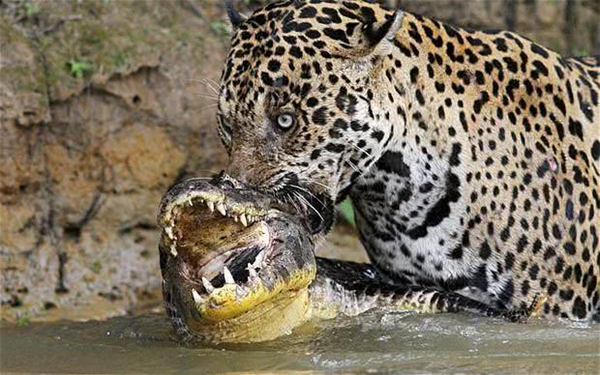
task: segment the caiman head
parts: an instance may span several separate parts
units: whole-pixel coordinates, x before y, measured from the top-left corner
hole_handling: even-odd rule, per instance
[[[191,179],[171,187],[162,199],[158,219],[162,232],[160,243],[160,262],[163,278],[163,294],[167,311],[177,332],[182,338],[210,342],[246,342],[270,340],[287,333],[307,320],[309,307],[308,286],[316,275],[313,239],[309,235],[306,220],[286,213],[286,208],[277,199],[242,185],[224,174],[211,180]]]

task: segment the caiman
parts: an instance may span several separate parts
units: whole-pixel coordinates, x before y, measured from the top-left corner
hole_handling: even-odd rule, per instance
[[[341,315],[353,316],[374,308],[391,311],[414,310],[421,312],[467,312],[519,321],[527,318],[536,308],[535,301],[529,309],[504,310],[497,309],[455,293],[428,287],[409,285],[394,285],[387,283],[372,265],[317,257],[313,252],[319,239],[310,234],[306,215],[291,214],[305,212],[306,207],[291,207],[276,196],[260,192],[222,173],[211,180],[191,179],[175,185],[165,194],[160,205],[158,220],[162,233],[159,247],[165,306],[176,332],[183,340],[216,343],[256,342],[274,339],[313,319],[329,319]]]

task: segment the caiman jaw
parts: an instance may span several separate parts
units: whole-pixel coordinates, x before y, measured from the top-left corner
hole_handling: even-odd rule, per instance
[[[280,330],[293,328],[306,312],[301,310],[307,308],[307,287],[315,277],[316,268],[311,246],[302,246],[302,241],[311,241],[308,235],[297,223],[278,210],[256,207],[262,202],[255,196],[244,202],[244,193],[237,190],[223,188],[214,183],[187,181],[173,188],[162,200],[159,218],[159,223],[163,229],[161,241],[161,268],[163,273],[165,300],[176,310],[190,331],[204,340],[218,337],[218,341],[258,341],[276,337],[282,334]],[[251,320],[256,324],[266,318],[273,326],[270,335],[250,327]]]

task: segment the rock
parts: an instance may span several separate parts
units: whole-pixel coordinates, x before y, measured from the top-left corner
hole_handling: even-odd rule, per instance
[[[177,2],[36,2],[37,13],[26,15],[20,1],[0,3],[0,137],[2,144],[0,176],[0,270],[2,319],[13,321],[23,316],[36,319],[104,317],[126,311],[150,296],[156,297],[160,286],[155,219],[158,203],[165,190],[179,179],[222,169],[226,160],[214,127],[214,100],[203,95],[214,95],[201,78],[217,80],[227,47],[223,39],[212,31],[209,20]],[[203,13],[225,15],[216,3],[203,8]],[[68,315],[73,308],[85,313]]]

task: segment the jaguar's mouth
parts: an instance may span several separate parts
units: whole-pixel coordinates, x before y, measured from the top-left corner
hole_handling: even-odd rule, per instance
[[[224,332],[223,327],[228,327],[228,334],[247,334],[250,330],[247,324],[241,324],[240,320],[254,320],[268,311],[272,313],[283,309],[303,293],[314,278],[316,270],[312,243],[304,222],[277,209],[270,198],[255,191],[234,188],[232,184],[218,179],[213,181],[189,180],[173,187],[162,200],[158,221],[162,229],[161,244],[161,269],[163,274],[165,302],[170,310],[185,322],[187,329],[197,334],[211,337]],[[238,328],[232,330],[231,324]]]
[[[330,231],[334,223],[334,217],[335,213],[333,201],[330,198],[323,194],[316,194],[308,192],[300,199],[304,204],[302,209],[307,221],[307,227],[312,235],[318,235]]]
[[[334,201],[330,198],[328,194],[317,189],[313,189],[309,186],[299,183],[296,178],[283,184],[270,194],[274,200],[278,202],[278,209],[298,217],[305,221],[306,226],[311,235],[320,235],[329,231],[333,225],[335,214],[335,208]]]

